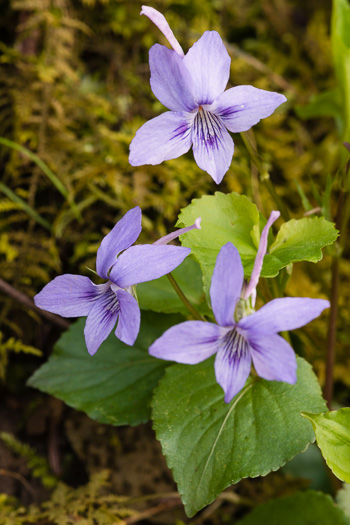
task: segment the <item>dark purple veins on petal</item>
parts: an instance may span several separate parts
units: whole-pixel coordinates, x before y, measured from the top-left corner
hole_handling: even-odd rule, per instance
[[[231,364],[236,361],[239,361],[243,354],[246,354],[249,350],[249,346],[247,342],[243,336],[234,328],[225,335],[222,342],[222,349],[225,353],[228,360]]]
[[[119,308],[120,310],[119,304],[116,293],[110,288],[99,298],[99,307],[101,312],[99,320],[100,325],[107,324],[115,314],[119,313]]]
[[[237,106],[233,106],[224,108],[220,110],[220,117],[225,118],[229,118],[236,114],[237,114],[247,109],[245,105],[239,105]]]
[[[171,140],[175,139],[179,137],[183,140],[187,139],[191,132],[191,126],[187,124],[183,123],[175,129],[173,134],[170,139]]]
[[[220,118],[215,114],[204,109],[200,107],[194,121],[193,136],[193,143],[203,143],[207,150],[214,149],[218,150],[222,142],[222,127],[223,125]]]
[[[110,283],[109,281],[105,283],[100,285],[93,285],[93,288],[88,290],[82,291],[80,296],[79,298],[83,301],[92,302],[98,299],[102,299],[103,302],[103,296],[107,297],[110,296],[112,290],[110,288]]]

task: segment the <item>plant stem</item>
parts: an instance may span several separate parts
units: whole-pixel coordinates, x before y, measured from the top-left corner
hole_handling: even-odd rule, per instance
[[[332,265],[332,274],[331,295],[330,300],[331,304],[327,340],[326,374],[324,392],[324,396],[327,402],[327,406],[331,411],[333,393],[334,371],[336,335],[338,308],[339,282],[339,268],[343,242],[343,237],[338,244],[339,250],[340,253],[334,255]],[[345,194],[342,190],[340,194],[336,222],[337,229],[345,231],[347,224],[344,222],[343,207],[346,211],[346,222],[348,218],[348,212],[349,192],[344,206]]]
[[[260,181],[264,183],[271,196],[277,205],[280,212],[285,221],[290,220],[290,216],[288,210],[284,204],[282,200],[277,193],[270,179],[270,175],[266,169],[263,165],[258,155],[256,148],[250,135],[246,132],[242,132],[241,135],[243,141],[246,147],[252,161],[258,169],[260,177]],[[252,131],[248,132],[252,135]]]
[[[200,314],[199,313],[189,301],[179,286],[171,273],[170,272],[167,276],[170,282],[178,296],[189,311],[195,319],[203,321],[207,320]]]
[[[324,396],[327,402],[328,409],[331,410],[333,393],[333,383],[334,369],[335,353],[336,331],[338,308],[339,278],[339,257],[334,257],[332,265],[332,283],[331,302],[327,342],[326,372],[326,375],[324,391]]]

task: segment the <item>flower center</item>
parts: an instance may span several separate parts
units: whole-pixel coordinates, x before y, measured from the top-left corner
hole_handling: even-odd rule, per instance
[[[196,115],[194,120],[193,131],[193,142],[197,145],[204,145],[208,149],[218,149],[220,143],[222,138],[222,129],[223,125],[219,117],[209,111],[205,110],[202,106],[199,106],[198,111]]]
[[[236,306],[235,315],[235,321],[237,322],[244,317],[250,315],[255,312],[255,310],[254,305],[255,307],[256,292],[254,292],[246,299],[245,300],[242,296],[238,301]]]
[[[224,337],[222,343],[224,351],[227,357],[230,361],[240,359],[242,355],[248,351],[248,344],[245,338],[234,328],[227,333]]]
[[[117,291],[120,290],[124,290],[134,297],[136,299],[137,299],[136,288],[136,286],[129,286],[125,288],[122,288],[117,285],[111,281],[108,281],[109,284],[110,282],[110,287],[112,291],[116,294]]]

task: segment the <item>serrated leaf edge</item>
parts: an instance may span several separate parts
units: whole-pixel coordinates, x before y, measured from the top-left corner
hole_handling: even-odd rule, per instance
[[[190,518],[205,507],[209,505],[227,488],[232,485],[237,483],[243,479],[252,478],[263,477],[272,472],[276,472],[288,462],[292,460],[296,456],[306,451],[310,444],[315,442],[316,438],[315,433],[313,439],[306,443],[305,448],[299,451],[289,458],[288,458],[277,465],[264,471],[257,473],[251,473],[250,475],[239,477],[230,481],[223,489],[223,490],[215,495],[214,498],[209,501],[202,507],[197,509],[192,513],[192,511],[188,512],[189,505],[185,497],[184,492],[180,490],[178,478],[176,476],[174,471],[175,465],[171,463],[160,439],[158,439],[158,431],[152,416],[154,407],[153,401],[156,393],[160,387],[160,383],[169,372],[172,366],[167,367],[163,376],[159,381],[157,387],[153,390],[153,394],[150,405],[151,411],[152,427],[156,435],[157,440],[160,442],[163,454],[166,459],[167,466],[172,472],[174,480],[175,481],[183,504],[185,508],[186,515]],[[253,382],[246,386],[243,393],[230,408],[229,413],[238,402],[254,383]],[[296,358],[303,361],[313,373],[312,366],[307,361],[299,356]],[[322,390],[318,382],[319,392],[322,398]],[[226,415],[225,420],[226,422],[227,417]]]

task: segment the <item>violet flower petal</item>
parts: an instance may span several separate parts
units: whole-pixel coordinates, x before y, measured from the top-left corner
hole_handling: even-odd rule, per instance
[[[260,89],[247,85],[242,86],[237,86],[229,89],[220,95],[214,102],[208,110],[212,111],[220,117],[231,132],[242,132],[248,130],[262,119],[270,116],[275,110],[279,106],[286,101],[286,97],[281,94]]]
[[[222,345],[216,356],[215,363],[215,370],[216,380],[223,389],[225,393],[225,402],[229,403],[233,398],[244,386],[250,372],[251,366],[251,356],[248,349],[248,345],[246,344],[238,350],[234,351],[225,345]]]
[[[118,253],[130,247],[137,239],[141,231],[141,209],[137,206],[130,210],[120,219],[109,233],[103,239],[97,252],[96,265],[96,271],[101,278],[108,279],[108,272],[112,265],[116,262]]]
[[[254,313],[241,319],[238,324],[241,329],[253,334],[252,336],[276,334],[278,332],[297,329],[305,325],[319,316],[324,309],[330,306],[329,301],[321,299],[299,298],[286,297],[284,298],[278,298],[271,301]]]
[[[193,44],[183,59],[184,64],[190,73],[193,80],[193,86],[195,98],[198,106],[205,104],[210,104],[225,90],[230,74],[230,66],[231,60],[220,36],[216,31],[205,31],[199,40]]]
[[[131,247],[120,255],[117,262],[113,267],[110,273],[110,280],[122,288],[125,288],[139,283],[157,279],[175,269],[190,253],[190,248],[179,247],[170,245],[138,245]]]
[[[266,253],[267,249],[268,234],[271,226],[277,219],[280,215],[280,211],[272,211],[268,220],[261,234],[259,245],[257,253],[255,260],[253,269],[250,280],[248,285],[245,289],[243,293],[243,299],[247,300],[256,288],[259,281],[260,275],[262,269],[264,257]]]
[[[149,347],[149,355],[165,360],[169,360],[186,364],[196,364],[203,361],[213,355],[219,348],[219,340],[222,335],[222,329],[217,325],[212,323],[199,321],[188,321],[172,327],[168,330]]]
[[[219,184],[230,166],[232,160],[234,149],[234,145],[232,139],[220,118],[204,109],[200,109],[195,116],[192,132],[193,148],[193,152],[196,163],[200,168],[209,173],[217,184]]]
[[[166,112],[152,119],[144,124],[137,132],[130,145],[130,152],[129,161],[132,166],[138,166],[146,164],[157,165],[164,161],[176,158],[188,152],[192,143],[192,136],[191,132],[193,121],[195,116],[188,113],[182,112],[177,113],[173,112]]]
[[[158,28],[161,31],[175,51],[182,57],[185,55],[179,43],[175,37],[172,30],[171,30],[169,25],[163,14],[151,7],[147,6],[142,6],[141,15],[146,15]]]
[[[97,300],[90,311],[87,318],[84,331],[86,345],[90,355],[94,355],[100,346],[110,333],[115,325],[119,312],[119,306],[117,296],[109,286],[109,290]]]
[[[232,243],[229,242],[221,248],[217,258],[211,282],[210,293],[212,309],[219,325],[224,326],[232,326],[234,323],[234,314],[237,302],[240,297],[244,276],[243,268],[238,251]]]
[[[98,285],[93,284],[89,278],[84,276],[66,274],[55,278],[44,287],[34,298],[34,302],[36,306],[44,310],[66,317],[78,317],[88,315],[96,300],[107,290],[106,284]]]
[[[185,66],[183,60],[175,51],[171,50],[166,47],[156,43],[149,51],[149,60],[151,76],[150,81],[151,87],[154,94],[162,104],[172,111],[185,111],[189,112],[197,107],[192,90],[192,78]]]
[[[118,324],[115,333],[116,337],[118,338],[126,344],[132,346],[135,342],[139,332],[140,326],[140,310],[136,299],[131,294],[124,290],[119,289],[116,293],[119,304],[119,315]]]
[[[273,380],[286,382],[291,384],[295,384],[297,377],[296,373],[297,365],[295,354],[288,342],[278,335],[272,335],[268,336],[259,336],[249,340],[251,354],[254,366],[256,371],[259,376],[267,380]]]

